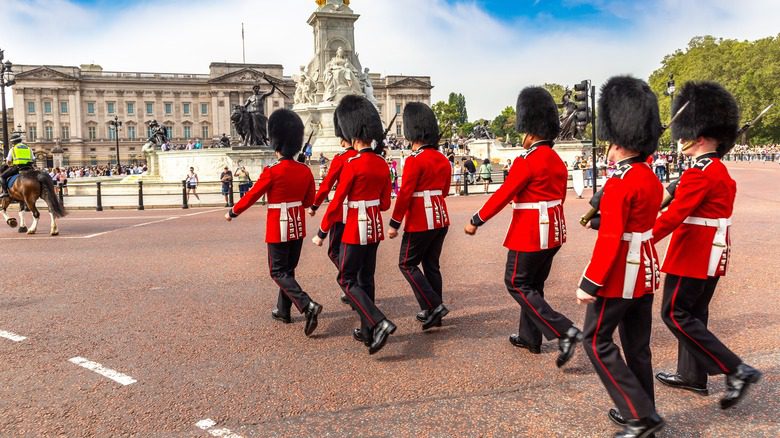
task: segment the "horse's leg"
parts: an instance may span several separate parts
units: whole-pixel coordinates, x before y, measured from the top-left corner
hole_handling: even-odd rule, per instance
[[[27,233],[31,235],[36,233],[40,214],[39,210],[37,209],[35,196],[28,196],[26,200],[27,208],[32,212],[33,218],[32,224]]]
[[[17,220],[14,218],[9,217],[6,211],[11,201],[7,198],[3,198],[1,205],[0,203],[0,210],[1,208],[3,218],[10,227],[15,228],[17,225]]]
[[[19,215],[19,225],[18,232],[20,233],[24,233],[28,231],[28,229],[26,226],[24,218],[24,214],[22,206],[22,204],[20,204]]]
[[[59,233],[58,228],[56,223],[56,219],[54,215],[50,209],[49,215],[50,213],[51,222],[50,235],[53,236],[57,236]]]

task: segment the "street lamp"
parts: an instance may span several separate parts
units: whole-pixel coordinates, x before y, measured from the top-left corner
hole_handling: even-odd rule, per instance
[[[5,97],[5,88],[15,84],[15,75],[12,69],[12,64],[9,60],[3,63],[4,57],[4,51],[0,49],[0,92],[2,103],[2,118],[3,140],[3,157],[7,157],[9,150],[9,138],[7,128],[8,121],[7,120],[7,111]]]
[[[673,74],[670,74],[669,79],[667,82],[667,86],[666,93],[670,98],[670,118],[674,116],[671,113],[671,108],[673,103],[674,95],[676,89]],[[670,146],[673,151],[674,149],[674,143],[673,138],[670,142]]]
[[[120,155],[119,152],[119,130],[122,125],[122,121],[119,121],[118,116],[115,116],[113,120],[109,121],[109,124],[114,127],[115,138],[116,140],[116,148],[117,168],[117,172],[121,175]]]

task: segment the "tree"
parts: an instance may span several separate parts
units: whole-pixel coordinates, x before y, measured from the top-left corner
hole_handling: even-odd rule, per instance
[[[448,139],[452,137],[454,131],[456,131],[458,126],[457,119],[458,121],[458,115],[452,105],[443,101],[438,101],[431,107],[436,116],[441,134],[443,139]]]
[[[490,124],[491,132],[498,138],[503,138],[505,142],[507,139],[507,135],[514,139],[518,138],[518,134],[515,129],[516,115],[516,111],[514,107],[508,106],[497,116],[493,120]]]
[[[542,86],[553,96],[553,98],[556,103],[560,103],[564,94],[566,88],[562,85],[554,83],[546,83]]]
[[[648,82],[658,96],[662,122],[667,124],[671,117],[670,111],[671,99],[665,92],[670,75],[673,75],[677,91],[689,80],[712,80],[721,84],[735,96],[740,107],[743,123],[752,120],[768,103],[780,101],[780,35],[753,41],[741,41],[704,36],[692,38],[686,49],[676,51],[662,60],[662,66],[650,75]],[[774,109],[763,118],[761,123],[750,131],[750,141],[755,144],[780,143],[780,110]],[[670,145],[670,131],[664,133],[661,144]]]
[[[457,124],[461,125],[467,122],[468,120],[465,97],[459,93],[450,93],[448,100],[448,104],[452,106],[454,110],[457,115]]]

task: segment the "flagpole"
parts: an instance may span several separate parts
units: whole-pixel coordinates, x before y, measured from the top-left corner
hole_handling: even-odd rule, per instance
[[[242,21],[241,26],[242,48],[243,63],[245,64],[246,63],[245,50],[245,41],[244,28],[244,24]]]

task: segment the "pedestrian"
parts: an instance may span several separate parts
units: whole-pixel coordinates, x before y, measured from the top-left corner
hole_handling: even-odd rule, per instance
[[[252,186],[252,180],[246,168],[242,165],[236,170],[235,174],[239,181],[239,195],[241,199],[244,196]]]
[[[299,116],[288,109],[280,109],[273,112],[268,120],[268,137],[278,159],[276,163],[266,167],[258,180],[250,190],[225,216],[228,222],[237,217],[253,205],[262,195],[267,193],[269,202],[267,209],[266,232],[265,238],[268,249],[268,265],[271,277],[279,288],[276,308],[272,312],[272,318],[285,323],[292,323],[290,313],[293,304],[306,318],[304,332],[306,336],[311,336],[318,324],[318,316],[322,310],[322,306],[311,299],[295,279],[295,270],[299,261],[303,240],[306,234],[305,211],[314,200],[314,180],[309,167],[293,159],[302,147],[304,126]]]
[[[659,180],[663,183],[666,177],[667,167],[667,160],[665,154],[657,154],[653,164],[655,168],[655,173]]]
[[[485,158],[479,168],[479,177],[482,181],[484,186],[484,193],[489,193],[489,186],[492,182],[492,166],[489,159]]]
[[[463,166],[466,170],[464,174],[466,178],[465,184],[472,184],[475,182],[476,170],[477,170],[473,160],[463,156],[462,160]]]
[[[686,101],[691,103],[672,124],[672,137],[679,140],[682,154],[694,158],[693,166],[682,174],[672,202],[657,220],[653,229],[653,235],[657,242],[671,233],[672,237],[661,270],[666,274],[661,318],[678,340],[678,359],[676,373],[660,372],[655,377],[665,385],[706,395],[708,375],[725,374],[726,393],[720,401],[720,407],[726,409],[737,404],[751,385],[759,381],[762,373],[746,364],[708,329],[709,305],[720,277],[724,276],[729,262],[731,239],[730,227],[736,193],[736,184],[721,159],[734,145],[739,127],[739,112],[735,98],[717,82],[687,82],[673,103],[674,114]]]
[[[335,135],[340,139],[340,145],[344,150],[334,156],[330,168],[327,169],[327,163],[321,164],[321,169],[326,168],[327,172],[319,187],[312,205],[309,210],[309,215],[314,216],[318,208],[327,200],[330,193],[334,186],[339,182],[344,165],[353,157],[357,155],[357,151],[354,148],[352,142],[346,139],[340,129],[336,115],[334,113],[334,123]],[[341,289],[340,300],[346,304],[352,303],[347,297],[345,293],[346,288],[341,280],[340,267],[341,267],[340,256],[342,245],[342,238],[344,231],[344,222],[346,219],[348,207],[346,200],[342,203],[342,217],[337,220],[333,220],[329,233],[329,243],[327,253],[329,258],[336,267],[339,272],[337,276],[337,283]]]
[[[511,167],[512,161],[511,159],[507,159],[507,160],[505,164],[502,169],[503,177],[503,181],[506,181],[507,176],[508,178],[509,171]]]
[[[365,98],[357,95],[347,95],[341,100],[335,112],[343,138],[351,143],[358,153],[344,165],[333,201],[329,205],[318,232],[313,241],[316,245],[321,246],[331,227],[343,217],[342,203],[348,200],[340,260],[340,278],[349,300],[360,316],[362,328],[353,331],[353,337],[367,346],[371,355],[383,348],[388,338],[398,328],[378,308],[374,302],[375,292],[374,274],[379,243],[384,239],[383,225],[381,212],[388,210],[391,204],[390,195],[391,187],[387,174],[387,164],[380,155],[381,151],[372,149],[371,143],[375,142],[380,149],[383,145],[384,131],[380,117],[374,105]]]
[[[600,203],[601,221],[593,253],[576,292],[578,303],[587,304],[583,345],[596,371],[617,409],[610,409],[608,417],[624,429],[614,437],[648,437],[662,428],[665,422],[656,412],[654,395],[650,345],[653,294],[659,283],[658,258],[652,239],[652,230],[662,199],[662,186],[645,160],[655,152],[662,129],[656,96],[644,81],[625,76],[612,78],[602,87],[598,104],[599,124],[597,131],[601,140],[608,142],[607,159],[617,163],[617,170],[604,186]],[[619,326],[622,354],[612,338]]]
[[[439,260],[450,222],[445,199],[449,192],[451,180],[451,168],[449,160],[438,151],[439,129],[435,114],[428,105],[418,102],[411,102],[406,105],[403,114],[404,137],[411,142],[413,151],[408,158],[404,172],[404,180],[389,223],[388,237],[392,239],[398,236],[398,230],[405,219],[404,231],[399,256],[399,269],[411,287],[421,310],[415,317],[422,325],[422,331],[440,325],[443,317],[449,312],[443,303],[443,284]]]
[[[200,200],[199,196],[196,190],[199,182],[198,175],[194,172],[194,167],[190,167],[189,172],[185,179],[185,183],[187,188],[187,196],[188,202],[190,194],[195,195],[196,199]]]
[[[309,165],[311,163],[311,159],[313,151],[313,145],[307,142],[304,147],[305,164]]]
[[[544,297],[544,284],[551,270],[553,259],[566,239],[566,227],[563,208],[567,188],[568,172],[560,157],[552,148],[560,130],[557,107],[550,93],[541,87],[529,87],[522,90],[518,96],[516,130],[526,133],[521,146],[528,151],[514,160],[507,179],[465,226],[465,234],[474,235],[478,228],[497,214],[512,201],[513,209],[512,221],[503,244],[508,250],[504,281],[509,293],[521,307],[519,331],[509,337],[510,344],[540,355],[542,336],[558,340],[559,353],[555,363],[560,368],[570,360],[582,335],[569,319],[553,309]]]
[[[225,202],[225,207],[230,207],[229,198],[229,194],[232,190],[233,174],[226,165],[220,175],[221,187],[221,192],[224,198]]]
[[[398,163],[394,160],[392,160],[389,166],[391,183],[392,185],[392,190],[391,195],[394,199],[398,194],[399,187],[398,182],[398,174],[397,165]]]
[[[454,192],[454,196],[460,196],[461,192],[462,182],[463,169],[461,163],[453,163],[453,168],[452,173],[453,171]]]

